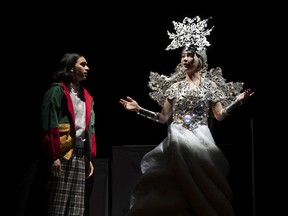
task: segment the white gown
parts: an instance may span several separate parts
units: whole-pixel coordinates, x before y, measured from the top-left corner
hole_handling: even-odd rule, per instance
[[[165,96],[174,100],[173,111],[173,120],[168,128],[168,135],[159,145],[144,156],[141,162],[142,175],[133,190],[131,198],[130,209],[128,213],[129,216],[182,216],[186,215],[201,216],[234,216],[232,205],[232,193],[228,182],[226,178],[229,171],[229,165],[224,155],[216,145],[208,126],[209,107],[211,103],[222,99],[226,96],[222,91],[212,86],[210,80],[204,78],[198,87],[194,88],[186,81],[181,81],[174,84],[165,92]]]

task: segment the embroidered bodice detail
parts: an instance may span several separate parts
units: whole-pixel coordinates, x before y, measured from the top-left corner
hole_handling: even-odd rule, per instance
[[[199,125],[207,125],[208,123],[209,111],[211,102],[216,102],[225,98],[225,94],[220,90],[212,86],[212,81],[205,79],[203,79],[199,86],[192,86],[188,81],[184,80],[180,82],[174,84],[166,90],[165,96],[169,99],[173,100],[173,122],[182,124],[186,128],[190,130],[194,129]]]
[[[173,100],[173,118],[174,122],[183,124],[183,126],[191,130],[202,124],[208,125],[208,116],[210,112],[210,106],[212,102],[220,101],[223,107],[227,106],[234,100],[236,95],[240,94],[244,84],[241,82],[226,82],[222,75],[222,69],[219,67],[207,70],[207,67],[202,68],[200,73],[201,75],[201,82],[198,87],[193,86],[187,81],[185,79],[185,73],[182,69],[181,64],[178,64],[175,70],[175,72],[168,76],[154,72],[150,72],[150,80],[148,85],[151,91],[148,95],[162,107],[166,98]]]

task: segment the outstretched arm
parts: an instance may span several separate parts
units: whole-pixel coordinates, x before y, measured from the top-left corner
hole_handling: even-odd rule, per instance
[[[139,105],[135,100],[128,96],[127,95],[126,99],[121,99],[120,98],[119,103],[123,105],[124,108],[129,111],[134,111],[143,116],[150,119],[164,124],[165,123],[166,123],[171,115],[172,111],[172,107],[170,102],[167,99],[165,102],[163,107],[161,111],[161,113],[148,110],[140,106]]]
[[[229,105],[227,107],[223,108],[220,102],[215,102],[217,103],[212,104],[212,110],[215,118],[219,121],[220,121],[227,117],[228,116],[247,99],[253,95],[254,95],[254,91],[253,93],[250,89],[246,89],[248,90],[245,90],[237,96],[235,101],[234,101]]]

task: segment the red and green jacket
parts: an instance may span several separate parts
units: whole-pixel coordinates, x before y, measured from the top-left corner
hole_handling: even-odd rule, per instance
[[[41,119],[43,131],[43,146],[47,153],[50,160],[53,161],[59,158],[68,160],[72,155],[75,143],[76,130],[75,129],[75,118],[72,100],[69,93],[68,87],[62,82],[58,83],[53,83],[51,87],[45,92],[44,97],[42,102],[41,113]],[[82,86],[84,94],[86,109],[86,134],[85,149],[87,159],[90,160],[96,156],[96,150],[95,123],[94,102],[93,98],[86,89]]]

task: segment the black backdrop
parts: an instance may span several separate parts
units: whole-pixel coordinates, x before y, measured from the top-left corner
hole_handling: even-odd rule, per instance
[[[24,11],[14,10],[15,16],[9,28],[14,34],[7,53],[10,59],[6,63],[10,65],[12,83],[10,91],[16,91],[10,99],[13,105],[9,109],[12,118],[7,123],[13,141],[9,140],[8,150],[12,153],[17,165],[17,171],[12,171],[13,176],[12,181],[15,186],[9,197],[16,198],[17,208],[21,214],[25,214],[30,188],[37,187],[43,188],[42,161],[43,155],[40,145],[40,106],[44,92],[49,86],[51,82],[51,75],[63,54],[72,51],[82,52],[87,58],[90,69],[89,78],[84,84],[95,98],[97,149],[97,158],[111,161],[112,153],[112,146],[135,145],[156,145],[166,136],[166,126],[155,123],[131,113],[125,112],[118,102],[120,98],[129,95],[138,101],[140,105],[152,110],[160,109],[156,103],[149,98],[149,90],[147,86],[150,71],[155,71],[166,74],[172,73],[179,60],[179,51],[165,51],[166,46],[171,42],[167,35],[167,30],[174,32],[172,21],[182,21],[185,16],[193,17],[198,15],[203,19],[211,16],[210,26],[215,25],[214,29],[208,38],[212,45],[208,49],[208,62],[210,67],[221,67],[227,80],[243,81],[246,87],[251,88],[257,92],[259,88],[256,83],[258,67],[262,59],[255,54],[261,52],[261,43],[259,38],[263,37],[263,21],[265,14],[260,11],[255,15],[256,8],[248,7],[243,2],[231,4],[202,2],[203,3],[191,2],[180,5],[163,5],[159,8],[152,4],[145,3],[101,5],[93,5],[83,2],[78,5],[61,5],[53,4],[33,5],[34,9]],[[247,195],[252,197],[255,184],[253,174],[255,141],[251,142],[253,137],[252,130],[257,130],[257,94],[252,101],[248,102],[227,121],[213,123],[213,132],[218,144],[223,146],[232,164],[232,185],[241,204]],[[251,213],[253,200],[248,200],[245,205]],[[32,197],[34,203],[42,199]],[[256,55],[247,55],[247,51],[251,52]],[[20,8],[24,5],[18,4],[16,8]],[[26,3],[26,7],[32,6]]]

